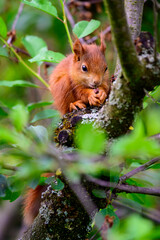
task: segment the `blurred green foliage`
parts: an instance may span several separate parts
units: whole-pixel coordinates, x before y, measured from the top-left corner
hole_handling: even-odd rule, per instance
[[[51,109],[52,99],[50,94],[23,66],[19,65],[14,55],[0,41],[0,68],[1,72],[0,81],[0,150],[0,199],[14,201],[19,195],[23,194],[27,186],[34,188],[41,182],[48,182],[41,177],[42,173],[50,171],[56,171],[58,164],[56,160],[47,153],[48,146],[53,140],[53,134],[54,128],[59,119],[59,115],[55,110]],[[110,170],[110,179],[118,183],[119,176],[124,174],[152,158],[160,155],[160,143],[147,137],[160,133],[160,103],[159,86],[151,93],[149,93],[151,97],[145,97],[144,102],[144,109],[136,118],[133,127],[134,129],[114,142],[107,142],[107,138],[103,131],[90,124],[80,125],[76,131],[75,141],[80,154],[80,162],[69,164],[66,171],[72,180],[79,181],[80,174],[89,174],[93,176],[97,176],[102,173],[107,177]],[[27,51],[28,55],[19,53],[26,64],[37,72],[41,70],[42,75],[45,76],[44,61],[51,62],[59,62],[70,50],[66,32],[64,26],[56,17],[58,11],[58,16],[62,19],[62,11],[58,1],[54,1],[54,7],[50,8],[50,4],[48,0],[30,2],[26,0],[22,1],[30,6],[25,6],[16,26],[16,38],[14,45],[22,50]],[[109,239],[141,240],[160,239],[160,231],[155,227],[154,223],[135,214],[129,216],[119,222],[113,206],[109,205],[100,212],[105,216],[114,217],[114,228],[109,229]],[[8,30],[10,30],[15,19],[20,2],[19,0],[11,1],[0,0],[0,34],[4,39],[6,36],[6,25]],[[158,208],[159,202],[157,198],[141,194],[132,194],[120,193],[121,202],[125,204],[141,211],[142,207],[154,208]],[[160,179],[159,170],[159,163],[149,167],[146,174],[141,173],[137,176],[126,181],[126,184],[145,187],[148,186],[158,186]],[[96,13],[94,17],[99,20],[94,21],[77,23],[74,31],[79,36],[86,36],[98,27],[100,23],[103,27],[109,24],[102,5],[102,10],[101,14]],[[142,30],[149,31],[153,34],[153,13],[150,1],[145,4]],[[108,41],[106,58],[108,59],[111,73],[113,72],[115,55],[112,44]],[[93,162],[89,159],[105,152],[109,146],[110,150],[106,161],[102,162]],[[52,183],[52,188],[58,190],[63,189],[64,185],[59,178],[56,183]],[[99,198],[105,198],[105,191],[98,192],[96,189],[92,193]],[[55,66],[54,64],[47,69],[49,74]],[[124,168],[116,167],[124,161]],[[28,61],[31,57],[36,63],[31,63]],[[36,9],[30,5],[36,5]],[[54,53],[59,51],[60,55]],[[92,29],[88,28],[92,24]],[[37,84],[41,88],[36,88]],[[45,8],[42,9],[44,3]],[[49,11],[49,15],[45,13]]]

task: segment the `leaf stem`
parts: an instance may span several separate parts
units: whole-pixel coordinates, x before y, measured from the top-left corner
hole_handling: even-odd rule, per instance
[[[68,26],[67,22],[67,18],[66,17],[64,5],[63,0],[60,0],[61,8],[62,6],[63,18],[63,23],[65,27],[65,28],[68,38],[71,48],[71,49],[73,53],[73,45],[71,37]]]
[[[41,82],[50,90],[50,88],[49,84],[46,83],[43,78],[39,75],[26,64],[23,60],[17,53],[13,47],[6,42],[8,41],[6,41],[1,37],[0,36],[0,40],[12,51],[22,65],[33,75]]]

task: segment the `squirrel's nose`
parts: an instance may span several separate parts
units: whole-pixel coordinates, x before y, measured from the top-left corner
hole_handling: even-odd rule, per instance
[[[94,79],[93,82],[94,87],[97,87],[99,84],[99,80]]]

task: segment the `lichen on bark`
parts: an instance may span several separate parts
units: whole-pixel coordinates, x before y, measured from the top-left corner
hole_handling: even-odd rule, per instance
[[[76,240],[81,239],[79,240],[85,239],[86,234],[89,230],[90,217],[82,205],[79,200],[69,186],[67,182],[63,179],[65,186],[62,190],[58,191],[57,190],[53,190],[51,186],[49,185],[46,191],[42,195],[42,201],[38,216],[36,218],[33,223],[26,232],[20,240],[44,240],[48,239],[61,240],[63,239],[68,240],[73,240],[74,235]],[[87,204],[90,205],[89,201]]]
[[[142,102],[145,95],[144,88],[151,90],[159,83],[160,75],[160,62],[158,59],[156,66],[149,59],[154,56],[152,50],[141,55],[141,59],[138,58],[130,36],[124,9],[124,0],[106,0],[112,28],[112,32],[121,62],[123,75],[121,73],[113,84],[108,101],[98,113],[99,116],[97,122],[99,124],[106,130],[110,138],[115,138],[127,132],[130,125],[132,124],[135,114],[142,109]],[[59,192],[59,197],[57,192],[52,192],[52,189],[48,189],[44,196],[43,202],[41,206],[41,210],[39,214],[32,225],[24,235],[21,240],[54,239],[63,239],[67,240],[74,239],[79,239],[84,240],[87,232],[90,219],[87,213],[79,199],[71,189],[69,185],[65,182],[65,188]],[[66,126],[72,129],[74,121],[70,121]],[[73,112],[68,117],[73,120]],[[69,219],[69,223],[66,225],[65,219]],[[60,131],[65,130],[61,124]],[[74,120],[79,116],[77,112]],[[74,222],[70,221],[74,217]],[[89,201],[87,205],[91,205]],[[91,117],[87,116],[88,120]],[[103,202],[106,203],[106,198]],[[132,1],[136,4],[138,2]],[[83,114],[79,115],[82,117]],[[80,192],[77,194],[81,195]]]
[[[137,38],[140,34],[141,28],[142,16],[143,12],[144,0],[140,0],[136,1],[137,0],[125,0],[125,10],[127,18],[127,20],[130,30],[131,35],[133,40]]]

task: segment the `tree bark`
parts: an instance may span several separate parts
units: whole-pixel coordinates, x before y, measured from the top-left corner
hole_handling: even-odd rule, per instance
[[[113,38],[115,43],[122,68],[122,74],[118,76],[113,84],[109,97],[108,101],[99,113],[99,118],[97,122],[101,127],[105,129],[108,134],[109,138],[115,138],[120,136],[128,131],[133,122],[135,114],[142,109],[142,105],[143,99],[145,95],[144,89],[152,90],[159,83],[160,73],[160,63],[158,62],[159,66],[154,66],[154,56],[153,52],[152,39],[146,39],[145,41],[149,43],[150,47],[150,53],[145,47],[145,43],[140,54],[139,59],[134,47],[127,23],[124,8],[124,1],[112,0],[113,1],[106,0],[108,9],[112,32]],[[129,9],[132,10],[130,7],[134,6],[137,10],[140,3],[141,5],[140,9],[142,10],[143,1],[133,1],[126,1],[127,8],[130,13]],[[136,32],[135,27],[139,28],[141,21],[139,20],[138,24],[134,24],[134,37],[139,31],[139,29]],[[133,17],[128,14],[128,18],[134,22],[136,15]],[[136,3],[138,7],[135,7]],[[138,10],[136,12],[138,15]],[[141,15],[138,17],[142,17]]]
[[[143,12],[144,0],[125,0],[125,13],[126,11],[128,25],[130,29],[131,37],[132,35],[132,40],[136,39],[140,34],[141,30],[141,25]]]
[[[159,83],[160,75],[160,61],[154,66],[152,46],[149,51],[142,48],[139,58],[138,57],[130,34],[124,9],[124,0],[106,0],[112,31],[112,33],[122,68],[123,75],[119,75],[113,84],[108,101],[96,115],[97,120],[96,123],[106,130],[110,138],[115,138],[127,132],[134,119],[135,114],[142,109],[142,102],[145,95],[144,88],[151,91],[155,85]],[[56,192],[49,187],[43,196],[43,202],[41,206],[39,214],[32,225],[21,239],[23,240],[34,239],[52,239],[56,240],[60,239],[62,240],[79,239],[84,240],[89,229],[90,216],[88,214],[85,207],[87,202],[89,208],[90,204],[92,204],[92,200],[86,201],[88,194],[80,199],[76,196],[81,196],[81,189],[75,194],[68,183],[65,180],[65,187],[63,190]],[[128,12],[133,2],[136,6],[140,6],[136,4],[143,4],[143,1],[131,1],[126,1]],[[134,34],[138,34],[140,25],[141,20],[139,20],[137,24],[134,24]],[[132,21],[135,21],[136,14],[132,14]],[[102,202],[106,204],[106,199]],[[89,213],[92,215],[94,210]],[[77,185],[75,189],[79,189]]]
[[[132,40],[133,41],[140,35],[141,29],[141,25],[143,12],[144,0],[135,1],[131,0],[125,0],[125,11],[127,18],[127,22],[129,27]],[[119,57],[117,57],[117,62],[115,71],[115,75],[118,76],[118,73],[119,75],[121,71],[121,67]],[[126,47],[127,49],[127,46]]]

